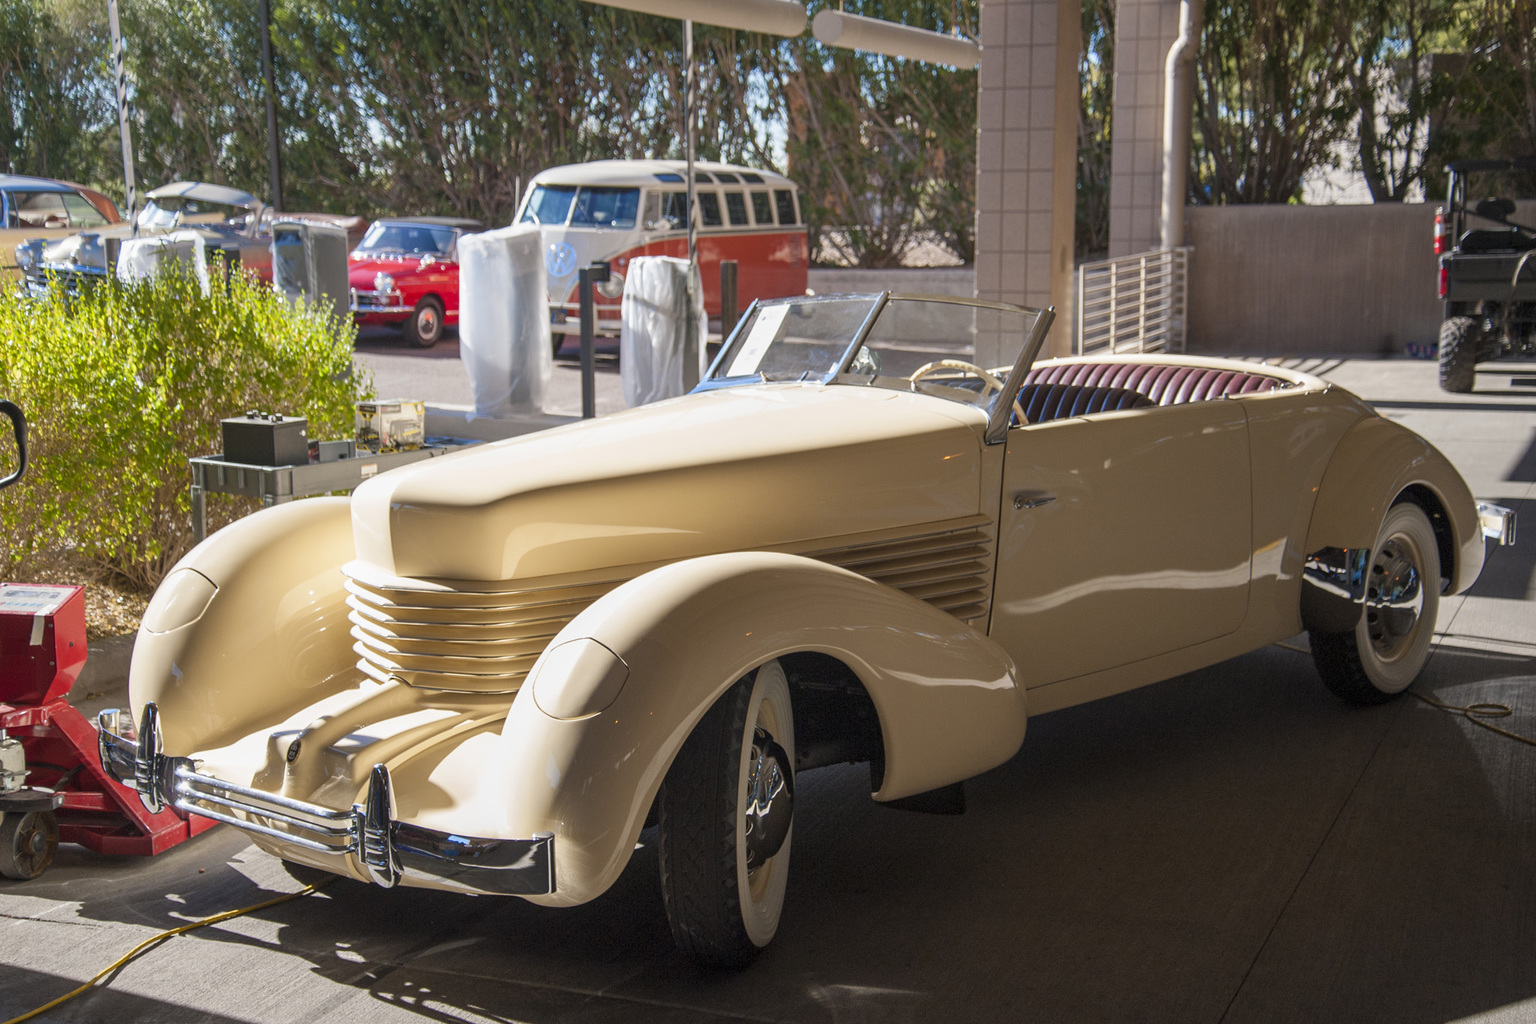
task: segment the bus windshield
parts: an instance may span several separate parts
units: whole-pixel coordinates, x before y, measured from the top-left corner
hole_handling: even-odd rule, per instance
[[[547,225],[631,229],[635,226],[639,207],[639,188],[593,186],[541,185],[535,185],[520,222]]]

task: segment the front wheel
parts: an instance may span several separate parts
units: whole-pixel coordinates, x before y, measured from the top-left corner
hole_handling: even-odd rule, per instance
[[[1371,557],[1364,608],[1359,622],[1352,631],[1340,633],[1311,632],[1310,636],[1313,659],[1325,684],[1346,703],[1373,706],[1394,699],[1412,684],[1428,659],[1438,608],[1440,569],[1438,544],[1428,518],[1420,507],[1407,501],[1393,505],[1383,519]]]
[[[788,874],[792,827],[794,731],[789,689],[782,667],[774,660],[734,685],[704,715],[682,747],[658,795],[659,854],[664,902],[677,946],[701,964],[717,967],[744,967],[772,940],[779,924]]]
[[[1473,390],[1475,381],[1475,369],[1482,332],[1479,322],[1471,317],[1457,316],[1445,320],[1440,328],[1438,350],[1440,386],[1445,391],[1455,393],[1468,393]]]
[[[444,313],[442,305],[436,298],[429,296],[418,301],[403,328],[403,333],[406,340],[412,347],[427,348],[434,346],[442,336],[444,328]]]
[[[56,816],[51,810],[4,813],[0,826],[0,876],[18,880],[30,880],[42,874],[51,863],[58,845],[59,834]]]

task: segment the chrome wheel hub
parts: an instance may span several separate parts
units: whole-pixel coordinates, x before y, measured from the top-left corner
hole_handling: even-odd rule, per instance
[[[788,835],[792,818],[793,790],[792,770],[788,753],[765,729],[758,727],[754,732],[749,758],[745,820],[745,834],[748,871],[756,869],[778,853]]]
[[[1412,544],[1400,535],[1394,535],[1382,544],[1373,557],[1367,588],[1365,607],[1367,629],[1374,649],[1385,658],[1393,657],[1408,644],[1418,625],[1424,609],[1424,597],[1422,581],[1417,565],[1417,554]]]

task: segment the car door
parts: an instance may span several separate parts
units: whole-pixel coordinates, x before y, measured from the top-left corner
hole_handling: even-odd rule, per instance
[[[1225,635],[1243,623],[1251,565],[1251,485],[1246,417],[1241,402],[1216,400],[1060,420],[1011,428],[1006,436],[995,593],[990,633],[1014,656],[1028,687],[1041,685],[1135,662]]]

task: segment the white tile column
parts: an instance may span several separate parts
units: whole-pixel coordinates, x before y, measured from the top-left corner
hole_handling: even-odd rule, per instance
[[[1074,303],[1074,246],[1079,52],[1081,48],[1081,0],[981,0],[982,59],[979,72],[976,288],[978,298],[1042,307],[1055,304],[1057,317],[1047,343],[1048,354],[1070,352]],[[1018,340],[978,339],[977,362],[988,367],[1011,362],[1017,353]]]
[[[1116,29],[1111,152],[1109,256],[1114,257],[1155,249],[1160,243],[1165,64],[1168,51],[1179,35],[1179,0],[1118,0]]]

